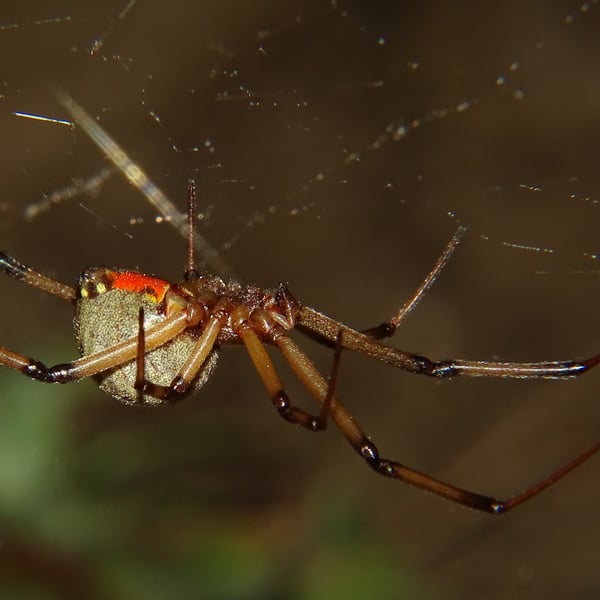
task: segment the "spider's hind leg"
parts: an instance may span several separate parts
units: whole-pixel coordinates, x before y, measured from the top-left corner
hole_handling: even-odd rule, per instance
[[[280,336],[275,343],[292,369],[301,381],[318,401],[330,404],[330,417],[355,450],[374,471],[384,476],[402,481],[467,507],[496,515],[505,513],[535,496],[561,479],[595,454],[600,451],[600,441],[596,442],[554,472],[520,492],[506,499],[498,499],[454,486],[396,461],[383,458],[374,442],[366,434],[339,400],[333,396],[331,385],[327,383],[307,356],[286,336]],[[337,339],[340,347],[344,340]]]

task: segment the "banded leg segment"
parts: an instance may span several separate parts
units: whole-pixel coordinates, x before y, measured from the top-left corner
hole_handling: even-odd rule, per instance
[[[296,322],[299,326],[320,337],[334,344],[341,332],[343,336],[341,343],[342,348],[358,352],[373,359],[410,372],[437,378],[448,378],[460,376],[529,379],[542,378],[561,379],[577,377],[590,370],[600,363],[600,352],[583,360],[524,362],[476,361],[458,359],[442,360],[433,360],[421,355],[414,354],[379,342],[367,335],[352,329],[309,307],[302,307]]]
[[[152,349],[146,342],[146,334],[144,326],[144,315],[143,308],[140,308],[139,317],[139,328],[137,341],[136,370],[136,381],[134,387],[139,393],[140,403],[144,393],[157,399],[174,402],[178,400],[185,394],[205,363],[214,347],[217,338],[222,326],[220,319],[217,315],[210,316],[197,343],[177,374],[169,385],[156,384],[147,380],[145,374],[145,361],[146,353]]]
[[[300,425],[312,431],[325,430],[327,423],[327,416],[322,413],[318,416],[313,415],[300,408],[293,406],[287,394],[263,343],[247,321],[242,317],[236,318],[235,330],[242,340],[255,368],[267,390],[274,406],[282,418],[289,422]]]
[[[34,379],[47,383],[67,383],[98,374],[112,368],[118,367],[136,358],[138,350],[138,336],[134,336],[102,351],[82,357],[69,363],[59,364],[50,367],[29,357],[14,352],[0,346],[0,364],[16,370]],[[188,326],[188,315],[184,312],[180,312],[149,329],[145,334],[145,343],[146,351],[152,350],[166,343],[185,330]]]

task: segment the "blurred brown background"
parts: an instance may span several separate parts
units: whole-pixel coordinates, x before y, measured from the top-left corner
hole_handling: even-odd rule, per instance
[[[184,242],[121,176],[113,176],[93,195],[81,195],[27,221],[23,210],[53,191],[99,172],[108,163],[81,130],[18,118],[13,111],[68,118],[53,94],[57,85],[66,90],[110,132],[182,210],[187,179],[196,177],[202,211],[201,230],[244,281],[270,286],[285,280],[301,301],[360,329],[381,322],[408,298],[431,267],[461,220],[470,230],[442,277],[396,336],[394,344],[433,357],[521,360],[572,358],[598,352],[598,252],[599,16],[597,7],[570,2],[456,2],[195,2],[168,2],[33,2],[0,8],[2,196],[0,200],[0,246],[23,261],[68,283],[90,264],[120,265],[177,280],[184,267]],[[418,598],[597,597],[600,590],[597,555],[600,459],[591,461],[555,487],[501,519],[480,515],[371,473],[335,429],[313,435],[283,423],[275,414],[243,350],[226,349],[207,389],[170,410],[137,410],[120,406],[87,381],[64,387],[40,385],[7,370],[0,372],[0,591],[11,598]],[[340,395],[385,455],[467,488],[504,498],[546,475],[599,436],[598,373],[574,382],[430,381],[347,355],[342,364]],[[2,282],[2,344],[49,363],[76,357],[69,307],[8,279]],[[315,405],[281,364],[290,393],[306,408]],[[332,353],[301,339],[325,372]]]

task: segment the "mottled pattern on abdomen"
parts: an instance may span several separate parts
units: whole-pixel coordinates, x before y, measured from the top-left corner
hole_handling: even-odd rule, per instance
[[[129,338],[138,336],[138,318],[140,306],[144,308],[144,322],[146,330],[164,318],[158,309],[158,305],[143,294],[119,290],[111,290],[99,294],[92,298],[85,298],[78,301],[75,319],[75,330],[82,356],[89,355],[112,346]],[[168,343],[146,354],[145,365],[145,378],[153,383],[169,386],[194,347],[200,335],[198,330],[184,332]],[[134,387],[136,376],[136,362],[133,360],[125,364],[100,374],[97,377],[101,389],[123,402],[129,404],[138,403],[138,393]],[[216,363],[218,351],[214,348],[190,388],[196,391],[206,382]],[[143,398],[144,405],[159,405],[161,401],[146,394]]]

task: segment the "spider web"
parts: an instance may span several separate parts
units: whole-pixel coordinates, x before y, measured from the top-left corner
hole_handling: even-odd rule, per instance
[[[98,3],[30,2],[0,9],[0,52],[3,57],[2,188],[0,228],[4,249],[40,270],[70,282],[90,263],[122,266],[177,279],[184,266],[184,240],[108,160],[82,130],[54,121],[72,119],[55,95],[58,87],[73,97],[117,142],[181,211],[185,208],[186,179],[196,179],[201,213],[199,231],[241,280],[268,286],[287,280],[298,299],[360,329],[388,318],[416,288],[460,223],[469,230],[455,258],[398,335],[398,345],[438,358],[453,356],[523,360],[566,358],[598,351],[589,323],[596,323],[600,181],[598,174],[598,8],[595,2],[514,2],[390,3],[359,1],[156,2],[130,0]],[[341,393],[386,454],[470,488],[507,493],[544,474],[594,437],[593,384],[462,382],[436,387],[349,357],[342,367]],[[499,523],[450,509],[400,485],[389,485],[363,470],[343,444],[293,433],[284,430],[265,454],[295,452],[301,473],[320,466],[319,452],[331,452],[332,460],[319,471],[331,477],[342,465],[357,508],[369,514],[369,530],[351,539],[364,550],[402,545],[391,553],[404,559],[417,586],[428,580],[450,595],[475,594],[483,580],[502,598],[517,590],[539,598],[557,589],[598,589],[595,565],[567,563],[549,548],[574,544],[583,554],[597,492],[579,475]],[[70,335],[63,308],[7,281],[6,314],[2,343],[33,355]],[[228,377],[242,367],[226,353],[207,398],[241,397],[227,418],[250,420],[254,429],[270,425],[269,407],[251,370]],[[237,485],[271,516],[274,496],[309,521],[314,516],[278,489],[294,490],[289,474],[282,485]],[[279,584],[306,590],[321,581],[314,563],[307,559],[300,583],[280,575]],[[150,429],[162,416],[129,417],[115,407],[94,409],[110,424],[142,418]],[[565,519],[586,495],[588,512],[572,526],[549,528],[542,518]],[[197,424],[221,418],[222,406],[207,408],[197,399]],[[331,540],[314,548],[335,565]],[[281,541],[291,530],[289,521],[273,524]],[[318,498],[333,511],[308,482],[302,497]],[[512,560],[505,559],[516,538],[522,550]],[[398,590],[392,571],[384,568],[391,590]],[[382,507],[374,520],[365,506]],[[373,576],[373,564],[367,563],[364,582]],[[56,362],[65,360],[64,348],[58,348]],[[223,510],[225,524],[236,509]],[[228,528],[222,538],[239,540]],[[171,436],[179,425],[173,415]]]

